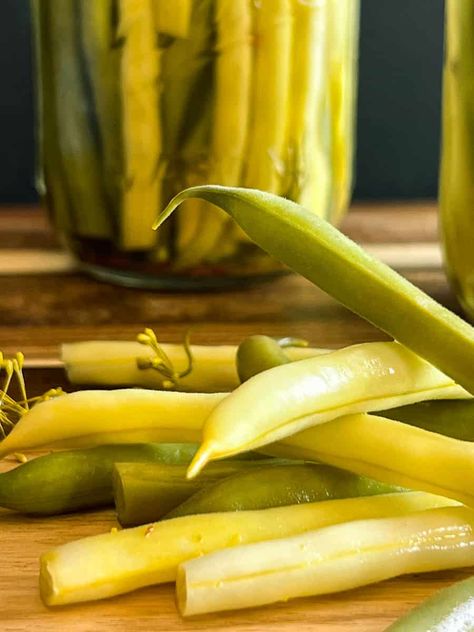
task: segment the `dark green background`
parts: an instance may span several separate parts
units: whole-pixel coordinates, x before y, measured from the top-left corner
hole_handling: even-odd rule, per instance
[[[357,175],[356,196],[362,198],[435,197],[437,188],[442,53],[443,43],[443,0],[362,0],[358,126]],[[28,0],[0,0],[0,134],[3,150],[0,154],[0,202],[21,202],[34,200],[34,147]]]

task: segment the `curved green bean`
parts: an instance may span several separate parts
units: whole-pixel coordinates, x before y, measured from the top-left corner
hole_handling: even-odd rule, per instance
[[[187,189],[173,198],[156,222],[157,227],[184,201],[190,198],[202,198],[225,210],[240,226],[254,242],[270,254],[317,285],[354,312],[363,317],[430,362],[472,393],[474,392],[474,328],[420,290],[387,266],[374,258],[332,226],[309,211],[286,199],[257,190],[206,185]]]
[[[0,475],[0,506],[31,515],[54,515],[113,504],[112,475],[114,464],[121,461],[176,464],[187,464],[196,450],[196,444],[130,444],[128,445],[106,445],[89,449],[58,452],[36,458]]]
[[[385,484],[363,476],[359,476],[328,465],[309,463],[302,464],[260,465],[256,468],[241,471],[203,488],[167,514],[164,518],[172,518],[188,515],[217,512],[251,510],[328,500],[368,496],[405,491],[404,488]]]

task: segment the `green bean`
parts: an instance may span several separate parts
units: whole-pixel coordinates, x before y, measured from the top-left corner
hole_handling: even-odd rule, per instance
[[[209,165],[206,180],[235,186],[240,180],[248,142],[248,126],[250,111],[250,101],[252,78],[252,7],[248,0],[215,0],[214,6],[215,40],[214,46],[216,53],[214,72],[215,92],[213,100],[213,114],[210,134]],[[215,257],[218,250],[224,247],[226,228],[231,221],[224,212],[211,206],[206,201],[198,201],[192,209],[194,230],[188,232],[189,240],[187,244],[182,244],[183,248],[180,258],[180,267],[191,267],[207,259]]]
[[[77,234],[83,237],[104,238],[113,236],[113,228],[111,218],[111,209],[108,203],[102,172],[99,140],[96,133],[97,127],[96,113],[84,105],[88,100],[90,86],[89,79],[84,71],[81,54],[79,3],[72,0],[62,0],[53,2],[41,2],[41,9],[46,12],[42,17],[40,28],[47,25],[49,32],[48,65],[54,78],[54,90],[52,100],[54,111],[45,112],[45,116],[55,116],[56,136],[52,142],[55,147],[58,142],[58,157],[61,163],[61,175],[64,179],[72,203]],[[50,138],[44,138],[44,151],[48,152]],[[67,211],[58,207],[58,213]]]
[[[114,468],[113,479],[114,499],[119,523],[125,527],[154,522],[160,519],[200,490],[217,481],[248,469],[260,468],[265,463],[282,463],[277,459],[260,459],[232,460],[211,464],[199,479],[186,480],[186,465],[158,463],[117,463]]]
[[[171,161],[176,159],[176,152],[180,152],[192,133],[193,126],[197,124],[206,100],[199,91],[199,86],[213,87],[212,63],[213,59],[212,49],[214,36],[213,27],[214,0],[195,0],[192,5],[190,21],[190,29],[186,37],[173,39],[163,50],[161,79],[163,86],[161,97],[162,104],[161,109],[165,158]]]
[[[241,471],[203,488],[167,514],[165,518],[173,518],[188,515],[206,513],[260,509],[327,500],[367,496],[405,491],[404,488],[384,484],[369,478],[358,476],[337,468],[321,464],[263,464],[247,471]]]
[[[256,374],[279,365],[285,364],[290,362],[289,358],[275,340],[267,336],[259,335],[255,335],[245,339],[239,346],[236,354],[237,371],[241,382],[245,382],[251,377]]]
[[[452,498],[474,508],[474,445],[378,416],[365,414],[344,416],[287,438],[280,442],[260,449],[263,453],[286,458],[303,459],[326,463],[391,484],[429,492]]]
[[[286,347],[307,348],[307,342],[301,340],[289,338],[277,340],[265,335],[253,335],[243,340],[238,347],[236,356],[237,370],[240,381],[243,382],[263,371],[292,361],[287,353],[282,349]],[[329,351],[322,349],[312,349],[311,356],[327,353]]]
[[[466,632],[474,630],[474,576],[463,581],[458,582],[438,592],[386,629],[386,632]]]
[[[90,83],[89,106],[96,114],[103,182],[109,206],[113,211],[113,221],[115,234],[122,185],[121,176],[123,165],[123,149],[120,132],[121,100],[119,80],[121,50],[116,41],[117,36],[114,21],[112,17],[115,9],[115,0],[100,0],[100,2],[78,2],[78,19],[84,71],[88,77]]]
[[[255,190],[208,185],[188,189],[177,195],[169,204],[157,220],[157,227],[184,201],[190,198],[202,198],[222,208],[229,213],[254,242],[276,258],[320,287],[353,311],[363,317],[430,362],[472,393],[474,389],[474,329],[459,317],[435,301],[387,266],[369,255],[361,248],[328,223],[291,201],[271,194]]]
[[[175,38],[163,51],[162,86],[162,121],[165,170],[164,175],[164,193],[169,197],[181,187],[201,183],[209,168],[210,149],[215,91],[214,53],[215,39],[215,0],[193,0],[192,4],[189,30],[186,38]],[[181,269],[188,265],[186,259],[192,260],[194,243],[202,228],[202,202],[192,201],[185,206],[173,229],[175,237],[173,254],[175,267]]]
[[[435,401],[420,402],[412,405],[402,406],[379,412],[380,416],[395,420],[433,432],[464,441],[474,441],[474,401],[468,400],[441,400]]]
[[[35,48],[36,73],[36,83],[35,87],[37,100],[36,115],[37,137],[38,144],[37,159],[38,163],[36,167],[37,175],[36,187],[40,195],[45,197],[46,202],[58,231],[63,234],[71,231],[71,219],[72,213],[71,202],[65,179],[65,172],[61,154],[56,109],[56,95],[52,62],[52,56],[49,43],[50,7],[38,0],[33,0],[30,5],[32,17]]]
[[[31,515],[54,515],[113,504],[112,473],[114,464],[121,461],[155,462],[172,464],[189,462],[197,448],[194,444],[130,444],[126,445],[107,445],[89,449],[58,452],[36,458],[0,475],[0,506]]]

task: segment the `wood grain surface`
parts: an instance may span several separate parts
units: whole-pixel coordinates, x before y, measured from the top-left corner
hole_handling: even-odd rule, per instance
[[[337,347],[357,342],[386,339],[381,332],[343,308],[305,280],[294,276],[287,276],[268,283],[222,292],[156,292],[114,287],[89,279],[75,270],[28,272],[28,252],[35,251],[56,256],[62,255],[42,213],[36,207],[0,211],[0,257],[20,254],[21,268],[1,275],[0,349],[9,354],[22,349],[28,360],[27,379],[32,394],[57,384],[69,389],[59,362],[59,343],[90,339],[132,339],[145,326],[153,326],[162,341],[179,341],[189,327],[193,328],[193,341],[201,343],[236,343],[251,333],[305,337],[313,345]],[[467,573],[460,571],[406,577],[335,596],[296,600],[285,604],[239,612],[200,617],[184,621],[176,613],[173,586],[152,587],[119,598],[57,609],[48,609],[41,604],[37,588],[39,555],[50,548],[73,539],[109,530],[115,523],[112,511],[43,519],[24,518],[0,509],[0,632],[35,630],[39,632],[62,631],[80,632],[111,631],[238,630],[242,632],[265,630],[344,632],[381,632],[400,615],[445,584],[463,577]],[[459,311],[440,264],[435,205],[428,203],[417,204],[359,205],[349,214],[343,229],[358,241],[386,253],[395,246],[400,268],[407,277],[450,308]],[[6,460],[0,463],[0,469],[12,468],[13,462]]]

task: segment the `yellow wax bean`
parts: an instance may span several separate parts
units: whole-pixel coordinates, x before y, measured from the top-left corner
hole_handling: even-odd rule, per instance
[[[244,177],[245,185],[275,192],[280,191],[285,149],[285,141],[290,101],[288,97],[291,73],[292,39],[292,9],[290,0],[266,0],[255,4],[254,37],[258,44],[255,48],[254,73],[253,82],[258,88],[253,90],[246,169]]]
[[[218,405],[206,421],[203,430],[203,442],[189,469],[189,477],[194,476],[210,460],[257,448],[308,428],[348,414],[381,410],[428,399],[451,398],[471,398],[469,394],[437,369],[403,346],[395,342],[361,343],[332,353],[275,367],[256,375],[244,383]]]
[[[118,0],[118,16],[117,37],[122,40],[121,50],[120,73],[122,124],[121,132],[124,149],[124,171],[121,210],[121,245],[124,250],[145,250],[154,246],[156,237],[151,229],[151,224],[161,204],[161,178],[163,167],[160,163],[162,148],[162,132],[160,120],[160,76],[162,51],[159,47],[154,22],[154,9],[152,0]]]
[[[10,454],[44,446],[57,447],[89,447],[102,444],[146,442],[199,442],[203,421],[226,394],[194,394],[138,389],[118,389],[110,391],[80,391],[38,403],[20,419],[8,436],[0,444],[0,458]]]
[[[250,544],[220,551],[186,562],[178,569],[177,586],[178,605],[183,615],[188,615],[250,607],[287,600],[291,598],[339,592],[409,573],[427,572],[474,565],[474,512],[464,507],[456,507],[417,512],[405,516],[349,522],[284,539]]]
[[[455,439],[374,415],[359,414],[346,416],[286,438],[281,442],[265,447],[262,451],[268,454],[289,458],[315,460],[348,470],[387,483],[447,496],[474,508],[474,443]]]
[[[153,7],[155,28],[158,33],[169,35],[173,37],[177,37],[184,38],[189,36],[190,23],[192,12],[192,4],[193,0],[173,0],[172,3],[161,0],[152,0]]]
[[[58,547],[43,555],[40,562],[40,588],[43,601],[50,606],[104,598],[138,589],[144,586],[173,581],[176,577],[178,566],[185,561],[216,550],[252,542],[281,538],[349,520],[401,515],[414,511],[454,504],[445,498],[416,492],[408,492],[353,499],[335,500],[259,510],[205,514],[183,517],[77,540]]]
[[[162,388],[164,377],[153,368],[143,369],[138,367],[137,358],[153,358],[153,350],[133,341],[85,341],[83,342],[62,344],[61,355],[69,379],[73,384],[119,386],[138,386],[157,389]],[[240,382],[236,368],[237,345],[191,345],[190,349],[193,359],[193,367],[191,372],[178,380],[176,387],[178,391],[199,392],[219,392],[230,391],[237,387]],[[187,357],[182,344],[163,343],[159,345],[170,359],[177,372],[186,367]],[[306,347],[286,347],[285,352],[291,360],[307,358],[319,354],[322,350]]]
[[[293,42],[290,76],[290,92],[293,96],[289,101],[288,121],[286,130],[287,136],[287,153],[288,185],[283,188],[286,196],[298,201],[302,205],[322,217],[326,217],[331,210],[331,185],[330,154],[327,114],[329,100],[328,87],[328,26],[329,2],[325,0],[292,0],[291,5],[293,16],[292,34]]]

